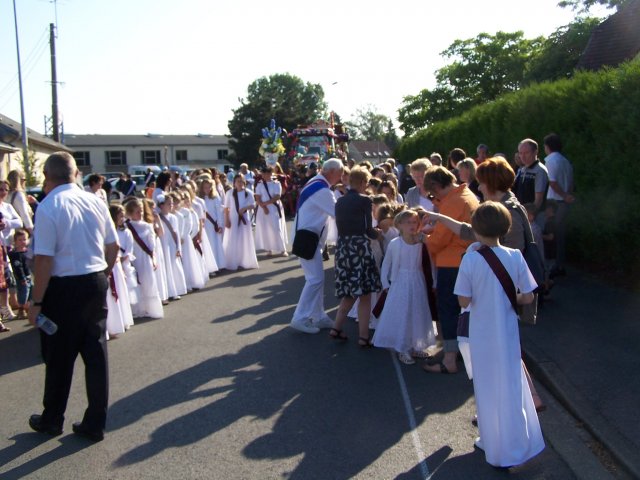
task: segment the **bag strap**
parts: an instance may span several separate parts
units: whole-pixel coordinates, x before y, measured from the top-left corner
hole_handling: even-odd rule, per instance
[[[179,246],[177,235],[171,224],[164,214],[160,214],[159,216],[162,221],[166,226],[169,231],[174,242],[177,248]]]
[[[477,252],[482,255],[487,262],[499,281],[513,308],[517,314],[517,298],[515,286],[509,274],[500,260],[493,250],[484,244]]]
[[[133,237],[136,242],[144,252],[152,258],[154,257],[153,253],[144,242],[129,219],[125,223],[131,232]]]
[[[437,311],[436,298],[433,289],[433,277],[431,261],[429,253],[426,244],[422,243],[422,267],[426,285],[427,289],[427,296],[430,309],[433,320],[437,320]]]
[[[244,217],[244,216],[239,213],[240,208],[239,205],[238,193],[236,189],[234,188],[232,195],[233,195],[236,211],[238,215],[238,224],[239,226],[241,222],[242,223],[246,225],[246,221]]]

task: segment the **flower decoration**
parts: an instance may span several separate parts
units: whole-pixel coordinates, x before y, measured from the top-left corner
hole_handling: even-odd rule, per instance
[[[285,149],[282,140],[283,131],[286,134],[281,127],[276,127],[276,123],[274,119],[271,119],[269,126],[262,129],[262,141],[259,150],[259,155],[264,156],[267,154],[274,154],[281,155],[285,153]]]

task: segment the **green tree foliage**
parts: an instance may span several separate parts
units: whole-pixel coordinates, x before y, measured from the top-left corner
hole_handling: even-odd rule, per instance
[[[368,104],[366,107],[358,109],[354,117],[346,123],[351,140],[384,141],[387,146],[393,150],[397,145],[399,140],[394,128],[393,121],[387,116],[376,111],[374,106]]]
[[[458,145],[469,152],[481,141],[488,144],[493,152],[503,151],[510,157],[520,140],[527,137],[535,138],[540,144],[545,135],[551,132],[560,134],[565,146],[564,153],[574,165],[577,202],[573,205],[570,220],[570,251],[575,261],[583,261],[590,265],[599,262],[609,270],[636,274],[640,268],[640,238],[636,233],[640,218],[640,162],[632,161],[640,144],[640,89],[640,61],[636,60],[617,69],[607,69],[597,72],[578,72],[572,78],[532,85],[488,104],[476,107],[455,118],[440,122],[403,140],[396,151],[396,157],[405,164],[432,151],[445,152]]]
[[[580,13],[587,13],[593,6],[600,5],[609,8],[614,8],[618,10],[630,2],[632,0],[562,0],[557,5],[563,8],[569,8]]]
[[[401,127],[407,135],[423,127],[432,123],[453,117],[472,107],[495,99],[501,95],[519,89],[523,84],[527,62],[542,48],[543,38],[525,39],[522,31],[510,33],[500,31],[493,35],[482,33],[474,38],[454,41],[441,55],[452,62],[435,72],[437,84],[433,90],[422,90],[418,95],[405,97],[399,112]]]
[[[544,40],[542,47],[538,54],[533,56],[528,63],[524,84],[564,78],[570,78],[573,74],[580,57],[587,45],[593,31],[600,23],[601,19],[590,17],[578,17],[575,21],[558,29]]]
[[[230,146],[233,151],[230,159],[237,164],[245,162],[251,165],[256,164],[259,159],[258,149],[262,138],[261,129],[269,125],[270,119],[274,118],[277,125],[289,131],[301,124],[308,124],[319,118],[324,118],[327,106],[324,100],[324,92],[321,85],[305,82],[296,76],[285,73],[258,78],[248,86],[246,98],[239,98],[240,106],[233,111],[233,117],[228,123],[230,135]]]

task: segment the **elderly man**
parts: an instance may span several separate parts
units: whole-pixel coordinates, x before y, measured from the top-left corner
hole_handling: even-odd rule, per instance
[[[343,165],[340,160],[333,158],[325,162],[320,173],[308,181],[300,192],[295,223],[295,230],[306,229],[319,235],[320,239],[314,255],[310,260],[300,259],[305,278],[305,283],[291,323],[291,327],[302,332],[311,334],[318,333],[321,328],[333,328],[333,322],[324,311],[324,275],[321,248],[325,243],[326,235],[326,223],[329,216],[335,217],[335,198],[330,188],[342,178]]]
[[[533,140],[528,138],[521,141],[518,146],[518,155],[523,166],[519,169],[512,189],[518,200],[521,204],[534,203],[536,208],[536,221],[542,229],[544,226],[544,216],[545,202],[549,185],[547,168],[538,160],[538,144]]]
[[[408,190],[405,196],[406,203],[410,209],[411,208],[421,206],[428,211],[434,211],[434,205],[424,186],[424,178],[426,170],[433,165],[428,158],[419,158],[410,164],[409,168],[410,174],[416,185]]]
[[[106,343],[106,294],[108,286],[108,277],[116,259],[118,250],[117,234],[105,203],[96,196],[79,188],[74,182],[77,170],[73,157],[64,151],[49,155],[44,165],[45,184],[44,189],[47,195],[39,206],[34,228],[35,280],[32,305],[29,310],[29,322],[34,325],[40,312],[58,325],[57,331],[50,336],[41,331],[41,348],[46,368],[45,372],[44,409],[41,415],[32,415],[28,423],[33,430],[53,436],[62,434],[64,418],[76,358],[80,353],[85,365],[85,376],[88,404],[82,422],[73,424],[74,433],[94,441],[102,440],[106,420],[108,396],[108,369]]]
[[[545,161],[548,172],[549,180],[549,189],[547,195],[547,199],[557,201],[558,207],[555,218],[556,226],[555,236],[556,252],[556,256],[555,263],[550,273],[551,277],[565,275],[564,264],[566,253],[566,222],[570,204],[574,202],[573,189],[573,167],[567,158],[562,155],[562,142],[558,134],[552,133],[544,137],[544,147],[546,155]]]

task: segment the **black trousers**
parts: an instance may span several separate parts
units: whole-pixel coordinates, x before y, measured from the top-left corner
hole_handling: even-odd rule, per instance
[[[101,272],[81,276],[61,277],[52,277],[43,300],[42,313],[58,325],[57,333],[50,336],[41,332],[42,355],[46,366],[43,420],[47,424],[62,426],[72,380],[74,365],[79,353],[85,365],[85,379],[88,402],[88,407],[84,413],[83,424],[91,431],[101,431],[105,428],[108,399],[108,365],[106,341],[106,295],[108,284],[106,276]]]

